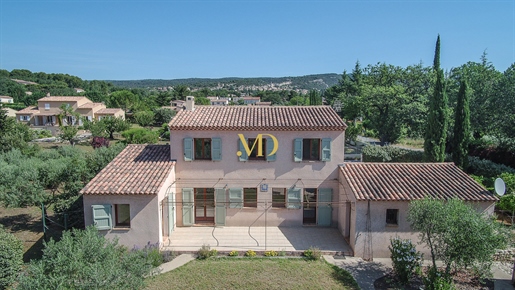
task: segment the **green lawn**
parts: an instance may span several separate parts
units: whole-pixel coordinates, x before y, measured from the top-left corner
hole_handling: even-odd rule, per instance
[[[276,259],[262,258],[221,258],[219,259],[195,260],[175,270],[148,279],[146,289],[359,289],[357,283],[349,273],[337,267],[322,261],[307,261],[303,259],[280,258]]]

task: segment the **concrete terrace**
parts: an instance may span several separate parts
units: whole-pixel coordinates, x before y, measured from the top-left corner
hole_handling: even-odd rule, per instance
[[[265,251],[270,250],[292,252],[300,252],[312,247],[316,247],[326,253],[337,253],[347,255],[352,255],[352,250],[338,230],[337,228],[310,227],[226,227],[201,226],[197,227],[179,227],[174,229],[171,236],[164,244],[164,250],[173,250],[177,252],[195,252],[204,245],[209,245],[211,249],[215,249],[219,251],[228,252],[233,250],[242,251],[252,250],[257,251]]]

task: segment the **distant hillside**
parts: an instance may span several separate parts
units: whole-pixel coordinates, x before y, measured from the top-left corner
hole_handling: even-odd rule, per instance
[[[336,84],[341,76],[334,73],[329,74],[321,74],[292,77],[275,77],[239,78],[235,77],[214,79],[206,78],[194,78],[166,80],[157,79],[135,80],[114,81],[110,80],[106,80],[115,86],[127,88],[156,88],[171,87],[179,85],[184,85],[193,89],[198,88],[227,89],[240,91],[249,89],[258,90],[262,88],[269,91],[271,87],[280,90],[312,90],[310,89],[324,90]]]

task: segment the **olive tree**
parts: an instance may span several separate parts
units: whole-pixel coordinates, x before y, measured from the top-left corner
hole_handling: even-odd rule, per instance
[[[18,289],[141,289],[144,285],[144,278],[152,273],[153,267],[150,260],[143,251],[134,250],[130,251],[126,248],[118,244],[117,240],[109,240],[100,235],[95,227],[89,227],[85,230],[65,231],[61,240],[57,242],[52,240],[44,246],[42,260],[33,260],[21,276],[19,280]]]
[[[471,206],[458,199],[451,199],[447,201],[426,198],[411,202],[408,211],[408,220],[414,230],[420,232],[420,240],[430,248],[433,267],[436,267],[435,259],[441,259],[446,267],[446,274],[450,274],[451,268],[462,269],[473,267],[481,277],[488,273],[493,255],[497,249],[504,248],[508,239],[507,231],[498,223],[490,217],[484,215]]]

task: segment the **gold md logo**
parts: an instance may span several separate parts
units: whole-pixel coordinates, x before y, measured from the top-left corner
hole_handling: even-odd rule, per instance
[[[274,136],[270,134],[258,134],[251,148],[249,148],[249,145],[243,134],[238,134],[241,143],[248,156],[252,153],[257,143],[257,157],[263,157],[263,136],[268,136],[272,139],[273,143],[273,149],[269,155],[267,156],[271,156],[273,155],[277,152],[278,148],[278,142],[275,136]],[[241,151],[237,151],[237,156],[241,156],[243,154]]]

